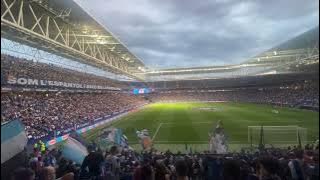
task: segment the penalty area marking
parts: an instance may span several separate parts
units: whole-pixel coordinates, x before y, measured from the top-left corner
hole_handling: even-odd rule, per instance
[[[163,123],[161,123],[157,126],[159,127],[157,128],[155,133],[152,138],[152,142],[153,141],[160,129]]]

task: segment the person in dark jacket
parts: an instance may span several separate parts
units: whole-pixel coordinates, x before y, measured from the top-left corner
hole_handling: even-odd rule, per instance
[[[186,164],[185,160],[178,160],[175,165],[176,170],[177,180],[189,180],[188,173],[189,171],[187,163]]]
[[[238,162],[235,160],[226,160],[228,161],[224,162],[223,169],[223,179],[226,180],[240,180],[241,178],[241,171],[239,162]]]
[[[257,173],[258,171],[259,180],[281,180],[281,179],[278,175],[278,171],[280,168],[279,162],[277,160],[270,157],[262,157],[258,162],[258,166]]]
[[[89,175],[92,177],[96,177],[100,175],[101,171],[101,165],[104,161],[104,157],[103,157],[102,153],[97,152],[92,148],[88,148],[90,152],[85,158],[81,166],[81,171],[86,171],[87,167],[89,170]]]
[[[13,173],[12,180],[33,180],[35,179],[35,175],[34,171],[28,168],[20,168],[16,169]]]

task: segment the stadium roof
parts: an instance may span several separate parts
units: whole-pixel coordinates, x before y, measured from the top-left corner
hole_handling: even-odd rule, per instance
[[[82,27],[81,31],[78,32],[84,36],[92,36],[98,39],[100,44],[104,44],[109,47],[110,50],[124,57],[128,62],[136,64],[138,66],[144,66],[143,62],[137,57],[132,53],[130,51],[125,44],[118,39],[114,34],[107,29],[107,27],[98,22],[92,15],[88,14],[88,12],[83,10],[83,9],[79,4],[72,0],[56,0],[52,1],[46,1],[49,7],[52,7],[52,9],[64,9],[66,12],[71,11],[65,19],[69,22],[74,23],[74,25],[78,27]],[[45,1],[41,2],[45,4]],[[96,41],[91,43],[97,43]]]
[[[141,79],[141,77],[136,77],[133,73],[142,71],[144,68],[144,64],[139,58],[129,51],[127,47],[106,28],[98,22],[90,15],[81,8],[78,4],[71,0],[67,1],[63,0],[23,0],[19,1],[5,0],[1,0],[1,37],[27,45],[63,57],[104,69],[115,74],[123,74],[136,79]]]
[[[83,7],[87,11],[103,24],[107,25],[114,33],[124,41],[133,52],[141,57],[146,66],[153,70],[179,68],[184,68],[221,65],[239,64],[253,56],[265,51],[272,47],[314,27],[318,24],[319,14],[318,1],[310,0],[303,1],[299,0],[263,1],[201,0],[201,2],[190,0],[163,0],[159,1],[141,0],[94,0],[94,2],[86,0],[77,0]]]
[[[319,26],[295,38],[258,55],[246,60],[244,58],[242,63],[218,66],[179,68],[157,69],[154,67],[146,68],[143,62],[106,28],[107,23],[101,22],[101,18],[96,19],[97,15],[88,9],[82,2],[88,3],[93,1],[71,0],[67,1],[63,0],[22,0],[18,1],[10,0],[1,0],[2,5],[1,36],[33,47],[87,64],[95,66],[115,74],[124,75],[135,79],[151,81],[166,80],[189,79],[204,79],[255,75],[273,73],[289,73],[293,70],[286,67],[296,67],[304,65],[312,65],[318,63],[318,54],[319,50],[318,39]],[[207,44],[200,45],[209,52]],[[103,6],[105,4],[95,4],[93,7]],[[103,9],[103,13],[108,14],[107,9]],[[310,17],[313,18],[314,7]],[[96,2],[104,3],[104,1],[97,0]],[[242,3],[238,4],[242,8]],[[228,49],[228,51],[233,51],[233,49]]]
[[[304,33],[269,50],[251,58],[240,64],[221,66],[200,67],[188,68],[179,68],[165,69],[143,72],[140,73],[148,75],[150,81],[194,79],[210,79],[230,77],[259,75],[264,74],[271,74],[284,73],[297,72],[297,68],[300,66],[318,66],[319,62],[319,26]],[[317,68],[311,68],[315,70]]]

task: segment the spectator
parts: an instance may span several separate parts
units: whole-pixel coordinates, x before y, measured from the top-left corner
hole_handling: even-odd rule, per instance
[[[76,180],[74,174],[72,173],[68,173],[66,174],[62,177],[57,179],[58,180]]]
[[[291,174],[291,178],[294,180],[304,180],[305,178],[304,165],[303,158],[303,154],[304,154],[303,150],[300,149],[295,151],[295,157],[297,158],[290,160],[290,162],[288,164]]]
[[[107,155],[106,160],[108,163],[109,168],[107,168],[107,173],[109,174],[108,176],[110,180],[119,180],[120,178],[120,160],[117,156],[119,152],[117,146],[112,146],[110,149],[110,153],[111,154]]]
[[[101,173],[101,172],[100,168],[104,160],[103,155],[101,153],[95,152],[95,151],[93,148],[89,148],[89,153],[85,158],[81,166],[81,171],[87,171],[87,167],[88,168],[89,176],[92,177],[98,177]]]
[[[184,160],[178,160],[176,163],[176,168],[177,180],[187,180],[189,179],[187,175],[188,175],[188,170],[189,172],[187,164]]]
[[[56,180],[56,175],[55,168],[51,166],[49,166],[44,168],[43,168],[40,173],[40,179],[38,180]]]
[[[170,173],[169,171],[163,162],[164,161],[157,161],[155,167],[155,180],[170,180]]]
[[[280,167],[277,161],[277,160],[274,159],[270,157],[264,157],[260,159],[258,163],[258,172],[259,180],[281,180],[277,173]]]
[[[34,171],[30,170],[32,169],[26,168],[19,168],[17,169],[13,172],[13,174],[12,179],[15,180],[35,180],[35,175]]]
[[[241,180],[240,166],[239,162],[238,162],[235,160],[229,160],[225,161],[223,168],[223,179],[226,180]]]
[[[150,164],[148,163],[143,163],[143,165],[138,167],[135,171],[133,176],[133,180],[154,180],[154,177],[153,170]]]

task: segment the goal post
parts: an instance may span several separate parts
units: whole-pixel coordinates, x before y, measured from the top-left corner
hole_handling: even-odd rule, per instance
[[[298,126],[252,126],[248,126],[248,142],[252,145],[259,145],[262,140],[265,145],[268,145],[277,146],[284,145],[282,146],[291,145],[298,145],[301,143],[302,146],[306,144],[307,142],[307,128],[303,128]],[[261,132],[261,127],[263,127],[263,132]],[[260,134],[263,133],[262,135]]]

